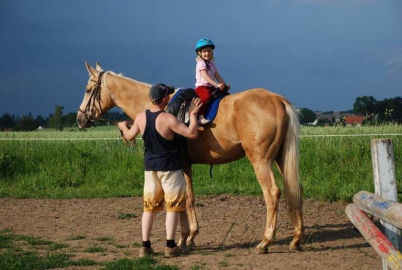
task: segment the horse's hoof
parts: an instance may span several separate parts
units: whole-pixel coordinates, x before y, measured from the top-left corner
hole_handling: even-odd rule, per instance
[[[289,245],[289,251],[291,252],[300,251],[302,250],[302,246],[301,248],[300,244],[298,240],[296,241],[292,241]]]
[[[181,249],[183,254],[186,254],[190,252],[190,250],[188,246],[186,245],[178,245]]]
[[[181,246],[186,246],[186,243],[185,242],[181,237],[177,243],[178,246],[183,247]]]
[[[256,247],[256,253],[259,254],[267,254],[268,252],[268,247],[264,247],[259,245]]]
[[[190,249],[195,247],[195,244],[193,240],[187,239],[186,244]]]

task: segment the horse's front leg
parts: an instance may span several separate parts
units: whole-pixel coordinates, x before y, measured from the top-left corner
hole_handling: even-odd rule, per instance
[[[187,250],[187,246],[186,241],[190,233],[189,226],[189,224],[186,211],[182,211],[179,216],[180,218],[180,224],[181,236],[177,244],[183,249],[181,250]]]
[[[195,201],[192,182],[192,172],[191,165],[183,169],[184,174],[187,186],[186,210],[186,212],[181,212],[180,216],[181,226],[181,239],[179,240],[179,244],[183,249],[187,246],[191,247],[194,246],[194,237],[199,233],[199,228],[197,219],[195,211],[195,207],[194,203]]]

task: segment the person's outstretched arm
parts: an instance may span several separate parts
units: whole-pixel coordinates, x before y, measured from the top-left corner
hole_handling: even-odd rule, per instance
[[[190,139],[194,139],[198,137],[198,127],[197,114],[199,110],[202,105],[201,100],[198,98],[194,98],[191,103],[189,110],[190,118],[190,123],[188,127],[182,123],[175,117],[172,114],[169,118],[170,127],[172,131],[178,134]]]
[[[228,91],[230,89],[230,85],[225,83],[224,79],[223,78],[218,71],[215,74],[215,76],[219,83],[222,83],[220,84],[219,85],[220,90],[225,90],[225,88],[226,86]],[[223,87],[222,85],[223,83]]]
[[[140,127],[139,129],[137,118],[132,125],[131,128],[128,128],[128,122],[126,121],[118,122],[118,126],[124,137],[127,141],[131,141],[135,139],[136,137],[140,132]]]

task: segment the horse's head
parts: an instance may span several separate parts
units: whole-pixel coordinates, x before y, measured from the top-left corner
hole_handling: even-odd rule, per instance
[[[99,119],[106,111],[112,107],[111,102],[112,104],[111,98],[104,79],[106,73],[98,63],[96,63],[96,69],[91,66],[85,61],[85,65],[88,71],[89,77],[84,96],[83,100],[78,110],[77,115],[77,121],[79,128],[84,128],[88,127],[92,124],[94,120]]]

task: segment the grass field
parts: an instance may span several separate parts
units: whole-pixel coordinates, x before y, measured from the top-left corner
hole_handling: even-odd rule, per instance
[[[117,127],[99,127],[83,131],[75,129],[67,129],[63,131],[45,130],[30,132],[0,132],[0,196],[20,198],[86,198],[120,196],[142,196],[143,174],[143,146],[141,140],[133,147],[122,144]],[[333,201],[341,200],[349,201],[358,190],[373,191],[373,178],[370,149],[370,142],[372,138],[388,137],[393,140],[398,186],[398,191],[402,190],[402,126],[389,125],[378,127],[303,127],[300,142],[300,173],[305,197]],[[227,193],[247,195],[258,195],[262,193],[249,161],[244,158],[235,162],[213,167],[213,179],[209,177],[209,165],[194,165],[194,188],[196,194],[218,194]],[[282,187],[282,182],[277,171],[278,183]],[[378,134],[389,134],[384,136]]]
[[[141,196],[143,184],[143,145],[140,139],[134,147],[123,144],[116,127],[100,127],[82,131],[75,129],[66,129],[62,132],[51,130],[44,130],[33,132],[0,132],[0,197],[25,198],[93,198],[119,196]],[[383,126],[354,128],[342,127],[303,127],[300,142],[300,172],[304,197],[330,201],[350,201],[353,195],[360,190],[374,191],[370,147],[370,139],[384,137],[391,138],[393,142],[398,183],[398,190],[402,191],[402,126]],[[115,261],[100,262],[90,259],[76,259],[74,249],[69,246],[74,242],[86,237],[77,235],[61,242],[57,242],[30,235],[19,235],[8,229],[0,231],[0,269],[38,269],[82,267],[109,269],[179,269],[174,265],[167,265],[159,262],[159,258],[145,258],[141,259],[121,258]],[[235,162],[213,167],[213,178],[209,178],[209,165],[194,165],[194,190],[197,195],[214,195],[226,193],[245,195],[262,195],[261,191],[249,161],[245,157]],[[96,245],[85,249],[85,253],[108,253],[108,251]],[[113,245],[113,237],[102,237],[90,241],[108,241]],[[275,170],[281,190],[283,185],[279,173]],[[129,218],[128,214],[122,214],[121,218]],[[205,269],[196,265],[192,269]]]
[[[175,270],[179,268],[172,265],[162,264],[158,264],[156,260],[151,257],[134,259],[126,258],[121,259],[111,262],[100,263],[90,259],[83,259],[73,260],[74,252],[69,251],[69,244],[57,242],[41,239],[43,238],[26,235],[16,235],[10,229],[0,231],[0,269],[14,270],[29,269],[51,269],[55,268],[59,269],[69,267],[89,267],[93,266],[97,269],[101,268],[106,270],[119,269],[124,269]],[[85,251],[89,253],[105,252],[99,248],[93,247]],[[82,238],[72,239],[65,240],[68,242],[81,239]],[[97,241],[104,241],[101,238]]]

